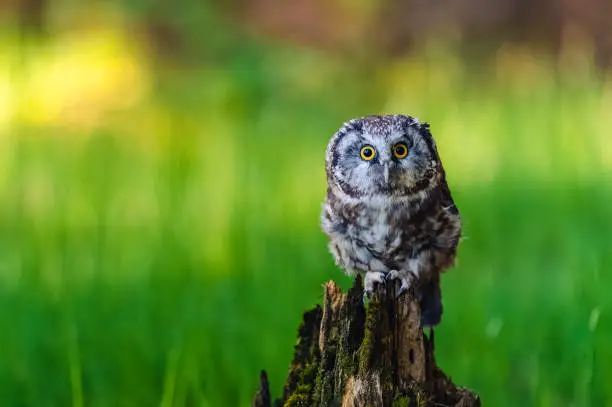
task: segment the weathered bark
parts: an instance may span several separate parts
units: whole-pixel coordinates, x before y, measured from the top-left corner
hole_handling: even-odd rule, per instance
[[[282,397],[274,401],[273,407],[367,407],[450,406],[467,407],[480,406],[480,400],[477,395],[466,389],[456,387],[435,364],[433,330],[428,338],[422,331],[420,324],[420,308],[413,292],[395,296],[399,286],[395,281],[380,286],[365,310],[362,299],[363,289],[361,279],[357,278],[353,287],[345,294],[332,282],[325,284],[323,310],[319,306],[306,312],[299,329],[298,340]],[[253,407],[271,407],[267,378],[262,371],[260,389],[253,401]]]
[[[260,384],[259,389],[255,395],[252,403],[253,407],[270,407],[271,403],[271,400],[269,388],[269,384],[266,372],[262,370],[260,374]]]

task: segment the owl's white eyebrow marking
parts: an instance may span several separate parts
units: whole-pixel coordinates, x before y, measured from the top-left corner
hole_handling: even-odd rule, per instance
[[[389,136],[389,140],[392,141],[396,141],[398,140],[407,138],[408,136],[409,135],[402,131],[398,131],[391,133]]]
[[[361,133],[355,133],[356,135],[361,137],[364,140],[370,144],[375,145],[377,140],[373,135],[368,132],[365,132],[365,131]]]

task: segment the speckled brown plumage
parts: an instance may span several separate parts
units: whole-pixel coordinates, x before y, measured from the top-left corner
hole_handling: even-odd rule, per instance
[[[322,228],[329,238],[329,248],[336,262],[349,275],[364,274],[366,295],[373,291],[373,286],[387,278],[400,278],[405,289],[411,284],[417,284],[421,299],[423,325],[436,325],[440,321],[442,310],[439,282],[440,273],[453,266],[461,230],[459,213],[452,199],[443,167],[428,125],[410,116],[391,115],[387,116],[370,116],[346,122],[330,140],[326,153],[326,169],[328,184],[321,220]],[[375,153],[369,157],[359,156],[364,147],[371,147]],[[405,158],[395,150],[400,145],[406,146],[407,152]]]

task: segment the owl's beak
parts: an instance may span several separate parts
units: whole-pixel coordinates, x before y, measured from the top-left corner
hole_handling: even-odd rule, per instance
[[[384,177],[385,183],[388,183],[389,181],[389,165],[390,164],[386,163],[384,165]]]

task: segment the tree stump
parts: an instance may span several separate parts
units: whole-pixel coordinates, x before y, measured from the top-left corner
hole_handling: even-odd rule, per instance
[[[363,288],[361,278],[357,277],[352,288],[345,295],[332,280],[324,286],[323,309],[319,306],[305,312],[298,333],[298,338],[288,376],[281,397],[272,402],[266,372],[262,371],[260,379],[260,388],[253,400],[252,407],[403,407],[446,406],[469,407],[480,406],[479,396],[466,389],[458,387],[437,367],[434,356],[434,338],[432,330],[428,338],[423,332],[420,325],[420,307],[412,289],[398,297],[399,282],[391,281],[379,286],[366,308],[362,298]]]

